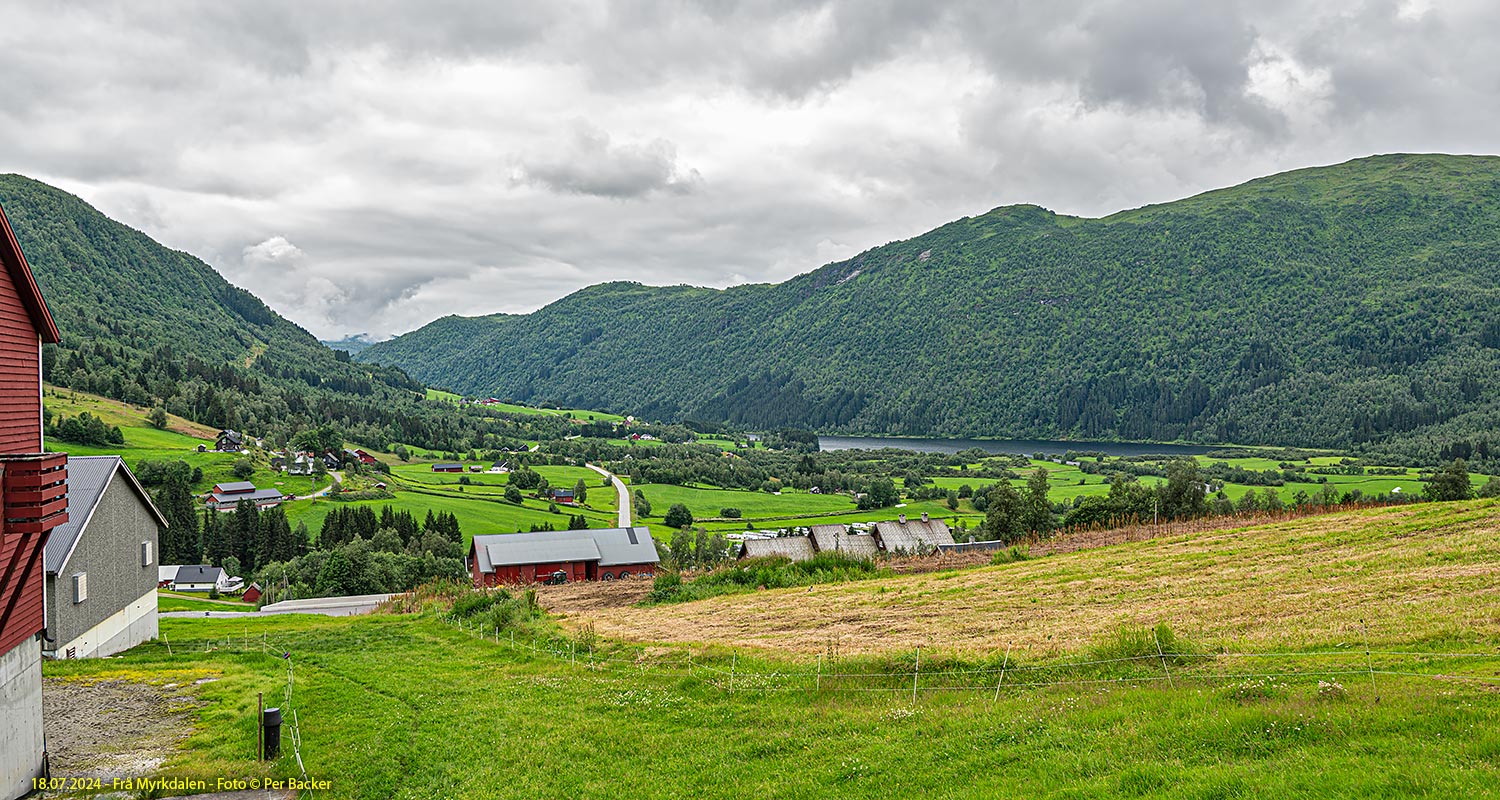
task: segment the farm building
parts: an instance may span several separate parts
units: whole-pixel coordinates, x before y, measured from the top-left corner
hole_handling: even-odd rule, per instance
[[[216,450],[223,452],[239,452],[244,448],[246,443],[244,435],[234,430],[221,430],[216,437]]]
[[[158,568],[158,588],[168,588],[176,579],[177,573],[182,565],[160,565]]]
[[[568,581],[603,580],[653,575],[658,559],[655,544],[647,527],[622,528],[473,536],[468,561],[474,586],[492,586],[546,581],[553,573],[562,572]]]
[[[452,473],[463,472],[463,465],[459,463],[434,463],[431,468],[433,472]]]
[[[70,459],[68,507],[70,520],[55,530],[45,547],[47,623],[42,655],[52,658],[106,657],[157,637],[157,603],[155,593],[160,572],[156,560],[159,533],[168,524],[119,456],[83,456]]]
[[[554,502],[570,504],[575,503],[575,495],[574,490],[570,489],[552,488],[549,493],[550,499]]]
[[[178,567],[173,580],[169,587],[174,591],[185,592],[209,592],[225,581],[225,576],[222,569],[207,565],[185,565]]]
[[[872,560],[880,550],[873,536],[866,534],[851,534],[846,525],[816,525],[811,527],[811,537],[814,549],[819,552],[838,552],[850,557]]]
[[[811,540],[805,536],[787,536],[783,537],[746,539],[741,544],[741,557],[747,558],[780,556],[796,561],[810,560],[815,554]]]
[[[903,513],[896,521],[875,522],[871,534],[851,534],[844,525],[833,524],[812,526],[810,535],[785,536],[765,539],[745,539],[738,552],[740,558],[774,555],[784,556],[796,561],[810,560],[817,553],[836,552],[855,558],[872,559],[882,552],[889,554],[912,554],[930,552],[955,545],[945,521],[931,519],[924,513],[920,521],[909,521]]]
[[[67,454],[45,453],[40,375],[42,344],[60,342],[59,333],[5,213],[0,208],[0,507],[5,510],[0,516],[0,800],[10,800],[33,792],[32,779],[41,775],[44,764],[41,653],[36,637],[45,630],[45,548],[50,534],[68,520]]]
[[[951,545],[955,543],[944,520],[932,520],[923,512],[920,521],[909,521],[904,513],[895,521],[874,522],[873,534],[883,550],[889,553],[915,553],[932,551],[942,545]]]
[[[272,489],[257,489],[253,483],[246,481],[215,484],[207,502],[208,507],[221,511],[233,511],[241,500],[250,500],[259,508],[268,508],[278,506],[284,499],[281,491]]]
[[[244,602],[253,604],[258,602],[262,596],[262,590],[258,583],[251,583],[245,590],[241,596],[241,598]]]

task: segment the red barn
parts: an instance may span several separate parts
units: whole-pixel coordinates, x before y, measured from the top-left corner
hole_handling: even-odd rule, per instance
[[[45,630],[43,553],[49,532],[67,520],[67,455],[44,453],[40,369],[42,344],[58,342],[60,336],[4,211],[0,208],[0,334],[0,697],[6,698],[5,716],[0,728],[0,798],[13,798],[29,793],[43,765],[40,647],[35,638]]]
[[[473,582],[476,587],[493,587],[497,585],[546,582],[559,572],[568,581],[603,580],[653,575],[659,558],[649,530],[643,527],[488,535],[473,536],[468,560]]]

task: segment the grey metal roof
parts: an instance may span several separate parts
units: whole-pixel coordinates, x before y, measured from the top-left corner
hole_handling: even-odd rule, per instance
[[[173,583],[193,584],[216,583],[222,573],[222,568],[205,565],[184,565],[179,567]]]
[[[45,569],[52,574],[62,569],[116,472],[121,471],[140,500],[156,519],[160,526],[167,527],[167,523],[146,492],[126,466],[119,455],[69,457],[68,463],[68,521],[51,532],[44,553]],[[128,557],[137,558],[139,554],[131,553]]]
[[[600,566],[655,563],[659,560],[649,528],[639,527],[489,535],[473,536],[473,550],[483,572],[493,571],[495,565],[598,560]]]
[[[798,535],[763,539],[746,539],[743,543],[742,556],[749,557],[781,556],[796,561],[805,561],[813,558],[814,552],[811,540],[807,537]]]
[[[280,490],[270,489],[258,489],[252,492],[244,493],[230,493],[216,492],[212,493],[212,497],[215,502],[222,504],[235,504],[241,500],[257,501],[271,499],[278,499],[284,496]]]
[[[536,540],[519,542],[496,543],[485,546],[492,566],[508,566],[524,564],[601,560],[601,554],[597,545],[592,539],[571,538],[559,541]]]
[[[243,481],[216,484],[214,488],[214,492],[231,493],[256,491],[256,486],[251,482]]]

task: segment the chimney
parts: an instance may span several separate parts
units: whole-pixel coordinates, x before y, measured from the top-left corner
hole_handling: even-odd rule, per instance
[[[906,514],[902,513],[898,515],[898,519],[899,523],[903,525],[907,523],[907,519]]]
[[[929,516],[927,512],[923,512],[921,515],[921,521],[926,524],[929,520]]]

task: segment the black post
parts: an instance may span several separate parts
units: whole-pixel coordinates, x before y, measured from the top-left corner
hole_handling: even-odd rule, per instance
[[[263,759],[272,761],[278,757],[280,748],[282,716],[279,706],[263,710],[261,723],[263,738]]]

